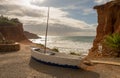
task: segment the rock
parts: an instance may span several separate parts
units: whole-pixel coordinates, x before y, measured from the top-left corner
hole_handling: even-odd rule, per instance
[[[19,42],[24,40],[28,41],[27,37],[24,35],[23,24],[22,23],[18,23],[14,26],[15,25],[9,25],[1,26],[0,24],[0,33],[4,36],[6,40],[13,40]]]
[[[103,40],[106,35],[112,34],[118,32],[116,33],[120,33],[120,1],[118,0],[114,0],[116,1],[112,1],[102,5],[96,6],[93,8],[97,10],[98,16],[98,21],[97,34],[95,39],[93,45],[92,49],[90,51],[88,56],[90,56],[94,57],[98,56],[98,44],[100,44]]]
[[[35,39],[40,38],[40,37],[33,33],[27,32],[29,31],[24,31],[25,36],[29,39]]]

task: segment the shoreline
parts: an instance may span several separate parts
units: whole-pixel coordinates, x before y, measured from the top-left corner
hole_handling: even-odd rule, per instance
[[[119,72],[120,66],[109,65],[101,64],[96,64],[92,66],[85,66],[84,69],[78,69],[78,70],[67,68],[63,68],[59,67],[51,66],[36,62],[35,60],[31,59],[31,57],[30,46],[34,46],[34,44],[21,44],[21,50],[17,52],[12,52],[1,54],[0,52],[0,74],[1,78],[69,78],[67,77],[72,78],[86,78],[84,77],[89,78],[120,78],[120,74],[119,76],[120,70]]]
[[[85,36],[85,38],[88,37],[87,39],[86,39],[84,40],[84,36],[58,36],[57,37],[49,36],[48,39],[47,47],[52,48],[50,49],[55,49],[53,48],[57,49],[62,53],[68,53],[66,54],[75,53],[81,55],[82,54],[83,55],[87,55],[89,50],[92,46],[92,41],[93,37],[90,36]],[[32,39],[30,40],[36,43],[39,43],[44,44],[44,39],[42,36],[41,39]],[[74,40],[75,40],[77,39],[77,40],[75,43]],[[90,37],[90,39],[88,39],[89,37]],[[78,39],[76,38],[78,37]],[[67,37],[67,41],[66,39]],[[85,42],[86,41],[88,42]],[[85,46],[87,47],[84,47]]]

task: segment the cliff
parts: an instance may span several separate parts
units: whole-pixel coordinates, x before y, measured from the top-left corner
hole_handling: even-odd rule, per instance
[[[40,38],[40,37],[33,33],[27,32],[29,31],[24,31],[25,36],[29,39],[35,39]]]
[[[96,6],[93,8],[97,10],[98,16],[98,20],[97,33],[96,37],[94,41],[93,46],[89,53],[89,56],[95,57],[99,56],[98,47],[99,43],[100,45],[106,35],[112,34],[118,32],[116,33],[120,33],[120,1],[118,0],[114,0],[116,1],[112,1],[102,5]],[[104,55],[108,55],[110,54],[106,54],[110,52],[106,52],[109,50],[104,50],[103,53]]]
[[[6,40],[13,40],[18,42],[23,41],[23,40],[28,41],[27,37],[24,35],[24,32],[22,23],[18,23],[15,25],[3,25],[5,26],[0,25],[0,33],[4,36]]]

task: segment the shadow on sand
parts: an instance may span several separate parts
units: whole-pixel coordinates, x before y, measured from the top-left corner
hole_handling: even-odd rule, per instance
[[[41,72],[49,75],[53,77],[54,78],[100,78],[100,75],[98,73],[90,71],[86,71],[81,69],[77,69],[65,68],[53,66],[46,65],[38,62],[33,59],[31,59],[29,65],[34,69],[39,72]]]

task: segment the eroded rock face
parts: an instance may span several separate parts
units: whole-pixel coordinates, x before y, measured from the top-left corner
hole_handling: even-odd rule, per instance
[[[93,44],[93,48],[90,50],[89,55],[90,56],[94,57],[95,56],[99,56],[98,49],[98,44],[100,44],[106,35],[116,33],[116,32],[120,33],[120,1],[116,0],[117,1],[112,1],[107,3],[103,5],[97,6],[94,7],[95,10],[96,8],[98,15],[98,21],[97,34]]]
[[[36,39],[40,38],[40,37],[33,33],[26,31],[24,31],[25,36],[29,39]]]
[[[5,39],[9,40],[13,40],[19,42],[23,40],[28,40],[24,34],[23,30],[23,26],[22,23],[19,23],[15,26],[11,26],[13,25],[8,26],[10,25],[6,26],[0,26],[0,31],[5,38]]]

